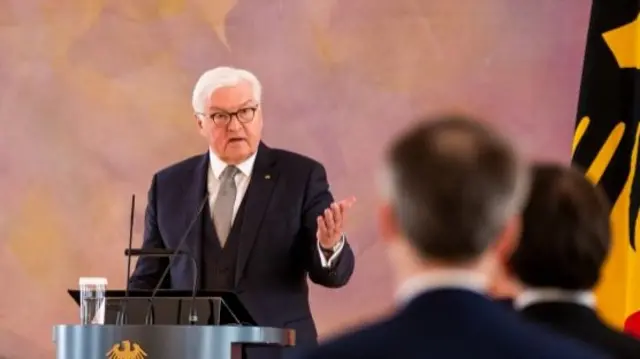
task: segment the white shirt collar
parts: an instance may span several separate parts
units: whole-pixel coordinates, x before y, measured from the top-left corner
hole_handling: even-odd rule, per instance
[[[396,296],[397,300],[402,303],[406,303],[423,293],[428,291],[440,289],[460,289],[483,293],[486,291],[488,282],[486,277],[479,273],[474,271],[462,269],[441,269],[424,273],[413,277],[404,282],[397,291]]]
[[[569,291],[553,288],[538,288],[534,289],[525,289],[514,301],[515,308],[519,310],[537,303],[550,302],[563,302],[580,304],[591,308],[595,307],[595,295],[590,291]]]
[[[215,178],[219,179],[223,171],[228,165],[228,164],[224,162],[210,149],[209,151],[210,166]],[[257,151],[244,161],[235,166],[240,170],[240,172],[248,177],[250,177],[253,169],[257,153]]]

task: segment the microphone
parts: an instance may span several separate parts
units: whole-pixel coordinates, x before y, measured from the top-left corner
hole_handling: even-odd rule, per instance
[[[169,261],[166,267],[151,294],[146,311],[145,320],[148,324],[152,324],[150,319],[153,306],[153,301],[161,287],[164,280],[167,276],[173,262],[177,256],[181,255],[182,248],[188,236],[201,214],[205,206],[208,202],[208,193],[202,200],[194,216],[183,235],[180,239],[172,254],[168,256]],[[194,269],[192,292],[191,305],[189,313],[189,322],[191,325],[196,324],[198,319],[195,307],[195,298],[197,290],[198,281],[197,264],[194,257],[186,253],[184,253],[191,257]],[[158,256],[160,252],[155,252],[154,255]]]
[[[127,305],[130,293],[130,285],[131,263],[131,257],[129,256],[127,260],[127,274],[126,278],[125,299],[122,304],[121,309],[118,316],[116,320],[116,325],[124,325],[128,320],[126,310],[127,312]],[[135,204],[135,194],[132,194],[131,203],[130,219],[129,236],[128,248],[130,252],[132,246],[133,228],[134,224]]]

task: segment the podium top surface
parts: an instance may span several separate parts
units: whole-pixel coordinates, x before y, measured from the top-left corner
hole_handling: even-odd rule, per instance
[[[221,298],[228,310],[243,323],[256,324],[255,320],[241,301],[235,292],[227,291],[198,291],[196,294],[196,300],[215,298]],[[126,290],[107,290],[106,295],[107,299],[123,300],[124,299],[145,299],[151,297],[152,290],[130,290],[127,296]],[[192,292],[189,290],[159,290],[154,298],[154,302],[159,302],[165,299],[192,299]],[[68,289],[68,293],[78,306],[80,304],[80,291],[76,289]]]
[[[130,290],[127,296],[126,290],[106,290],[106,298],[118,298],[118,299],[130,297],[131,298],[147,298],[151,296],[152,290]],[[227,302],[232,302],[239,301],[237,294],[231,291],[207,291],[201,290],[196,292],[196,298],[210,298],[217,297],[221,298]],[[155,298],[191,298],[193,293],[189,290],[181,290],[161,289],[156,293]],[[80,304],[80,291],[77,289],[68,289],[67,292],[72,297],[76,304]]]

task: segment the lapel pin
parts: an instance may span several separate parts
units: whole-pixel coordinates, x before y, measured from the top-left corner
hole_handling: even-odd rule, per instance
[[[267,179],[271,179],[271,178],[270,174],[266,174],[264,178]]]

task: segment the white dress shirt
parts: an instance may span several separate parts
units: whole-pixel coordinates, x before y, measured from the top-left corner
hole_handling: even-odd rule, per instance
[[[514,301],[514,307],[519,310],[537,303],[552,302],[565,302],[578,304],[592,308],[595,308],[595,297],[593,293],[589,291],[569,291],[553,288],[543,288],[531,289],[531,288],[523,291]]]
[[[396,298],[399,303],[406,304],[416,297],[426,292],[441,289],[459,289],[468,290],[480,293],[485,293],[488,283],[487,277],[475,271],[463,269],[437,269],[412,277],[401,284],[396,293]]]
[[[234,178],[237,190],[236,197],[233,209],[232,220],[235,220],[236,215],[248,188],[257,153],[257,152],[236,166],[239,170]],[[221,182],[220,177],[223,171],[228,165],[224,162],[209,149],[210,164],[207,179],[207,188],[210,213],[213,214],[214,206]],[[328,258],[323,254],[319,241],[317,243],[318,253],[320,257],[321,263],[324,268],[330,268],[337,259],[343,248],[345,239],[345,235],[343,235],[338,244],[334,247],[332,255]]]

